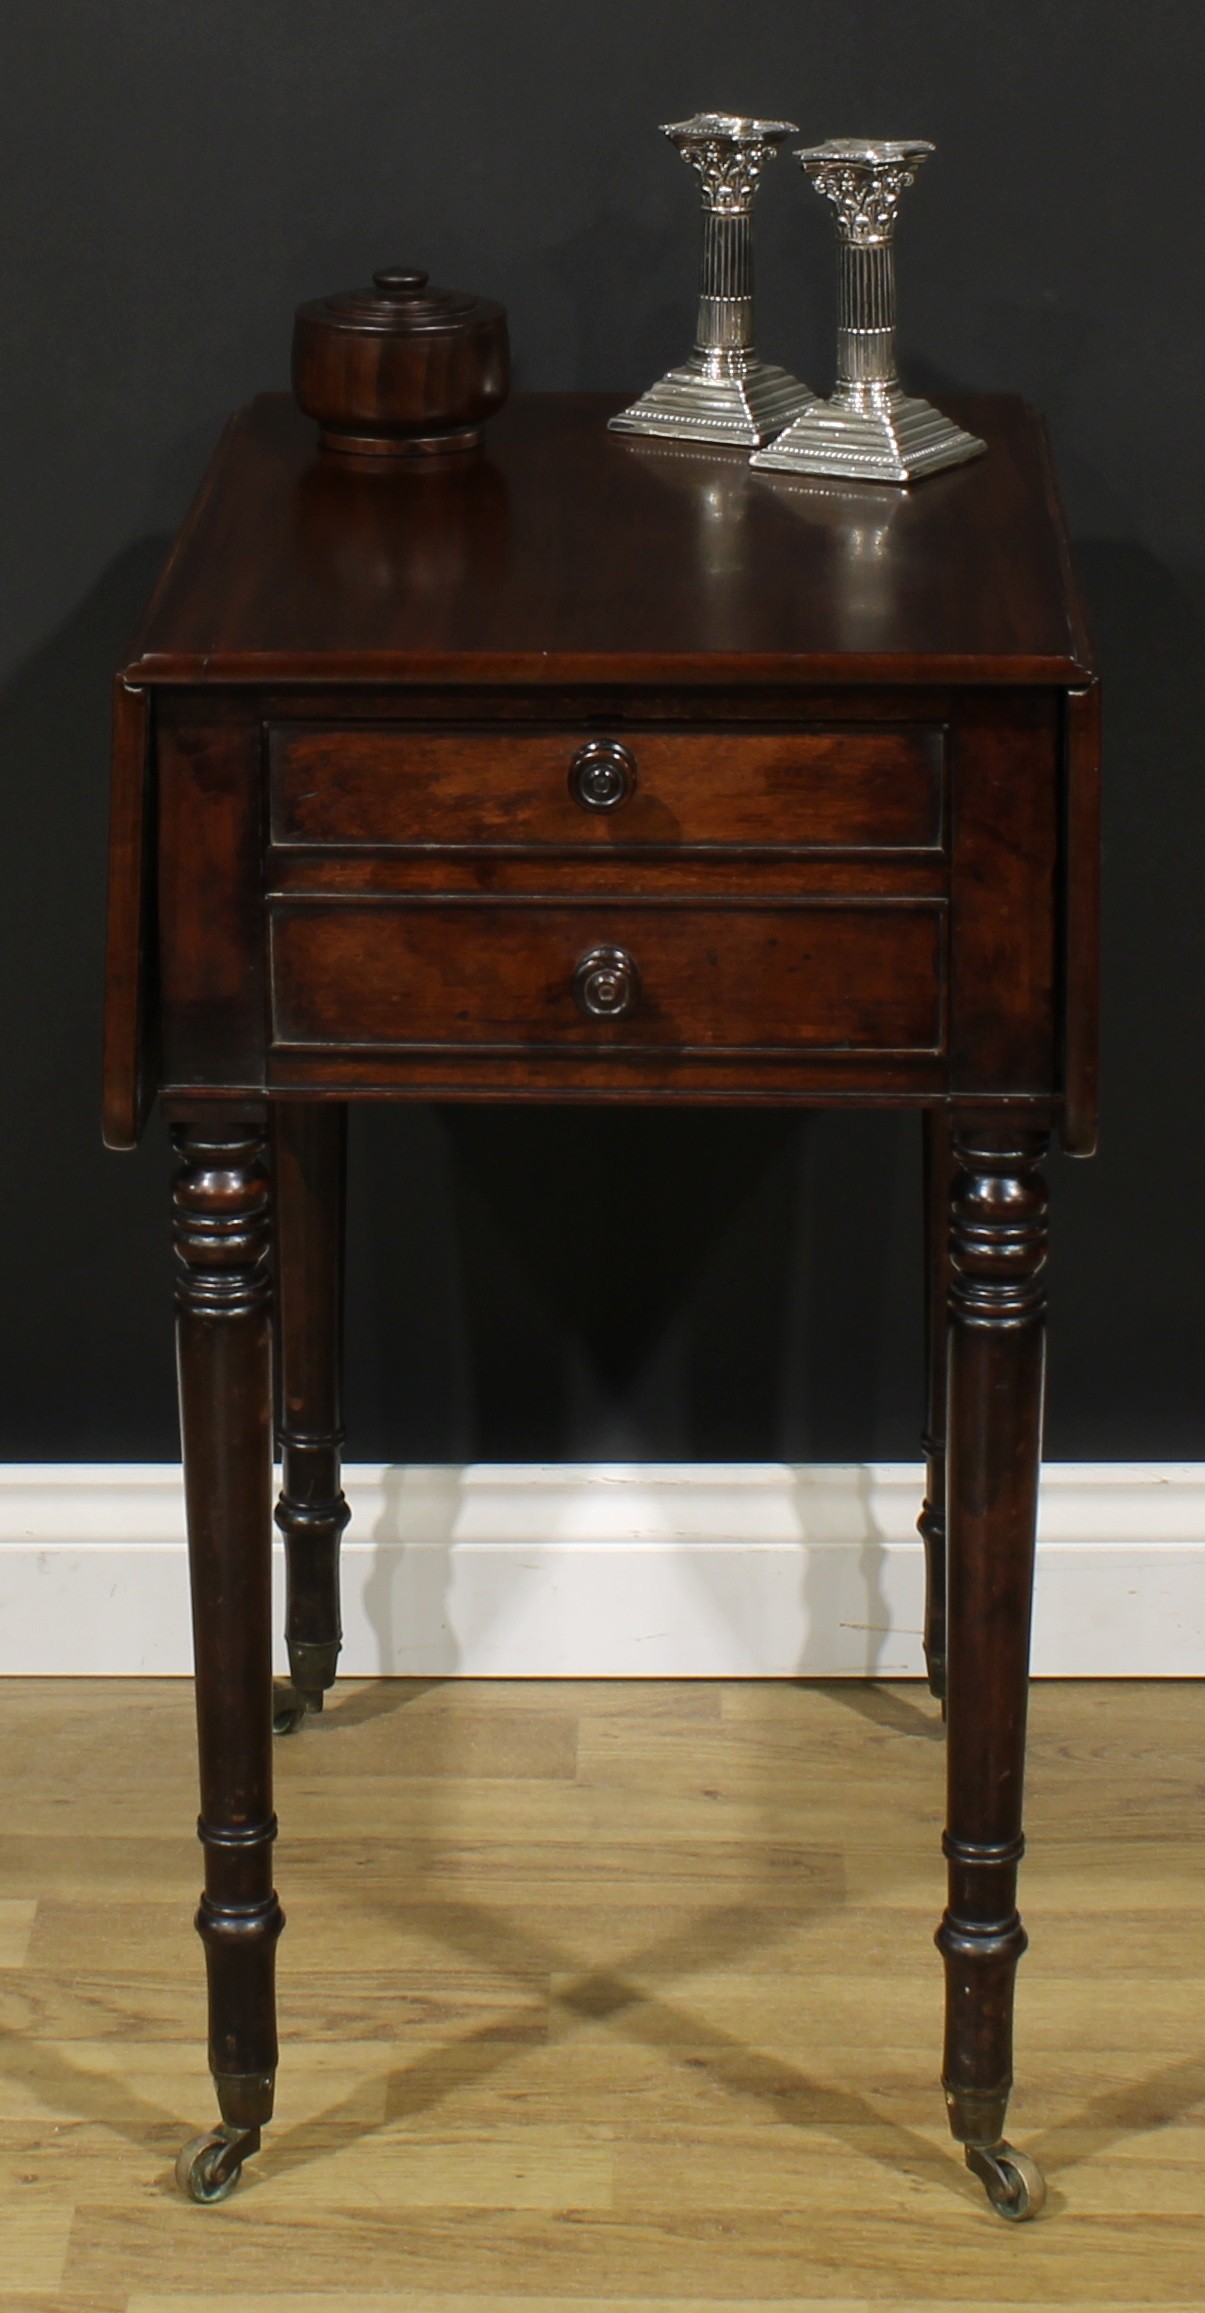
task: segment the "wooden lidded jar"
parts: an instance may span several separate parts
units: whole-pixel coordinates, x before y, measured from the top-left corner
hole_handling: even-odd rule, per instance
[[[293,391],[300,408],[317,422],[323,448],[359,460],[427,457],[471,451],[480,444],[482,422],[502,406],[509,388],[509,344],[505,308],[495,302],[429,286],[426,272],[399,266],[375,272],[372,285],[300,305],[296,314],[292,356]]]

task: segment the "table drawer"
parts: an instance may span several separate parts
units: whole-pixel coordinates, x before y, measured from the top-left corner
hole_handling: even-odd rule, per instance
[[[939,903],[853,903],[512,902],[438,899],[276,903],[271,910],[272,1028],[277,1046],[476,1047],[496,1052],[558,1047],[574,1050],[933,1052],[944,1049],[945,908]]]
[[[943,825],[944,733],[940,726],[816,728],[779,733],[630,731],[589,735],[579,731],[434,732],[377,726],[348,728],[276,725],[269,732],[272,840],[279,846],[511,848],[541,844],[568,850],[657,846],[786,850],[941,850]]]

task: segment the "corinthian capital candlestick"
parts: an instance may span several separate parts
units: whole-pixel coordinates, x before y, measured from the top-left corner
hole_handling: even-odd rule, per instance
[[[792,124],[716,114],[703,114],[662,128],[700,178],[704,219],[702,277],[695,348],[685,363],[666,374],[633,405],[609,421],[615,431],[752,447],[769,440],[818,398],[785,370],[763,363],[753,350],[752,200],[763,169],[787,136],[796,132]]]
[[[906,396],[901,387],[895,361],[896,298],[893,237],[900,199],[934,146],[921,140],[887,142],[841,139],[796,154],[815,187],[832,201],[836,211],[841,270],[837,384],[829,402],[816,401],[751,462],[764,468],[903,483],[977,456],[986,446],[922,400]]]

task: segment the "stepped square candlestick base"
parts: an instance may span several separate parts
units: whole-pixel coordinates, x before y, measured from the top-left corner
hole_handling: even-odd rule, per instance
[[[903,484],[982,454],[985,444],[962,430],[925,400],[906,396],[898,387],[858,406],[847,400],[820,403],[805,412],[768,446],[758,450],[752,461],[758,468]]]
[[[899,200],[933,146],[923,141],[885,142],[835,140],[796,155],[816,187],[835,204],[841,259],[841,292],[837,384],[829,402],[814,401],[785,431],[751,460],[760,468],[903,484],[982,454],[985,446],[925,401],[904,394],[895,363],[895,280],[893,239]]]
[[[608,422],[614,431],[754,448],[776,436],[819,397],[783,369],[762,362],[753,349],[752,199],[763,168],[793,128],[791,123],[758,121],[734,115],[704,114],[662,128],[700,177],[704,215],[702,277],[695,349],[684,363],[670,371],[632,405]]]
[[[670,371],[629,408],[608,421],[613,431],[756,448],[782,432],[816,397],[788,373],[753,356],[714,355],[697,350],[680,366]]]

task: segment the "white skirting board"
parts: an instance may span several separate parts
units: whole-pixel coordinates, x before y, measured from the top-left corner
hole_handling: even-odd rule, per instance
[[[913,1527],[922,1491],[919,1465],[606,1465],[350,1466],[344,1479],[354,1518],[343,1543],[344,1671],[350,1674],[623,1677],[914,1677],[922,1674],[923,1555]],[[0,1465],[0,1674],[182,1675],[192,1669],[181,1474],[175,1465]],[[1039,1676],[1200,1676],[1205,1674],[1205,1464],[1048,1464],[1043,1472],[1033,1662]]]

